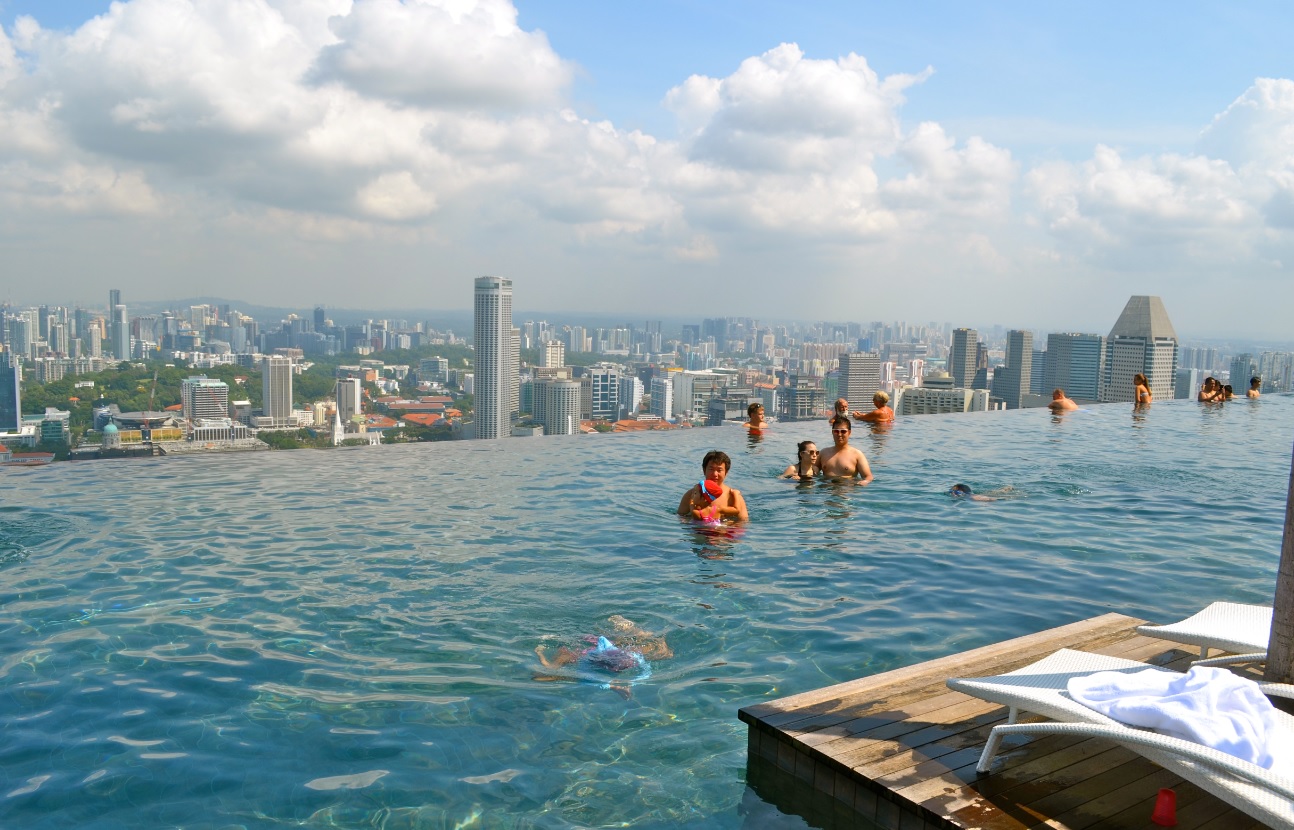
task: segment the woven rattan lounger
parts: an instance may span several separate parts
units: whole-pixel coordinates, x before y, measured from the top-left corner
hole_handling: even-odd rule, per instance
[[[1225,602],[1214,602],[1196,614],[1178,622],[1163,626],[1141,625],[1135,630],[1143,635],[1201,647],[1200,659],[1193,665],[1224,665],[1246,663],[1260,663],[1266,661],[1272,615],[1272,607]],[[1210,648],[1220,649],[1234,654],[1206,660]]]

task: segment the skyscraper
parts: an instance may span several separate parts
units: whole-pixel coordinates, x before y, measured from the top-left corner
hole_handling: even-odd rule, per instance
[[[1131,297],[1107,338],[1104,377],[1100,398],[1102,402],[1133,402],[1133,376],[1140,372],[1147,377],[1152,394],[1159,400],[1168,400],[1173,398],[1178,354],[1178,339],[1161,300],[1158,296],[1137,295]]]
[[[1006,365],[995,370],[993,380],[993,394],[1005,401],[1006,409],[1020,409],[1023,395],[1029,391],[1032,371],[1033,349],[1033,335],[1031,331],[1010,330],[1007,337]]]
[[[229,394],[228,385],[223,381],[202,376],[192,376],[181,382],[182,404],[182,414],[187,420],[225,418],[229,417]]]
[[[853,352],[839,355],[839,396],[845,398],[854,409],[866,410],[874,395],[881,387],[880,367],[881,363],[879,354],[874,352]]]
[[[0,432],[19,432],[22,423],[21,406],[21,364],[15,360],[11,362],[9,354],[0,355]]]
[[[559,340],[551,340],[543,344],[543,351],[540,366],[547,368],[555,368],[564,366],[565,350],[564,344]]]
[[[361,404],[362,396],[361,381],[357,378],[339,378],[336,382],[335,396],[338,416],[343,424],[349,424],[352,417],[361,411]]]
[[[1105,337],[1097,334],[1069,333],[1050,333],[1048,337],[1042,386],[1039,394],[1049,395],[1054,388],[1062,388],[1069,398],[1084,402],[1095,402],[1099,399],[1100,387],[1104,377],[1105,357]]]
[[[272,419],[273,427],[284,427],[291,426],[293,422],[292,408],[293,398],[293,372],[291,359],[284,356],[275,355],[263,357],[261,364],[263,387],[263,415]]]
[[[967,328],[959,328],[952,332],[952,343],[948,359],[948,373],[953,377],[955,387],[967,388],[974,382],[978,360],[978,331]]]
[[[508,377],[513,343],[512,308],[512,281],[490,276],[475,279],[474,308],[475,381],[474,421],[476,438],[481,439],[494,439],[509,436],[511,432],[510,409],[515,379]]]
[[[131,338],[127,310],[125,305],[117,304],[112,310],[112,342],[113,356],[119,360],[129,360],[131,356],[130,344]]]
[[[544,397],[543,408],[543,422],[545,435],[571,435],[579,432],[580,416],[580,403],[581,383],[569,380],[549,380],[537,384],[536,394]]]

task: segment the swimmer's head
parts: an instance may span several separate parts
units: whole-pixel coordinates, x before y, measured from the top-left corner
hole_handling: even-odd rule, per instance
[[[949,495],[955,498],[971,496],[973,492],[970,486],[959,483],[952,486],[949,491]]]

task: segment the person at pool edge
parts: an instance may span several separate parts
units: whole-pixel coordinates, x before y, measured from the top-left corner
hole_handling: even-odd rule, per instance
[[[702,520],[714,518],[743,521],[749,520],[748,510],[741,492],[723,483],[732,465],[728,455],[718,450],[712,450],[705,455],[702,462],[704,476],[698,484],[688,489],[683,495],[677,510],[678,515]]]
[[[826,477],[838,479],[856,479],[854,483],[858,485],[866,485],[874,479],[866,457],[862,452],[848,443],[852,428],[850,420],[843,416],[836,416],[831,419],[831,427],[834,446],[822,452],[818,457],[817,466]]]
[[[1078,406],[1073,400],[1068,398],[1063,389],[1056,388],[1053,393],[1053,400],[1048,404],[1048,408],[1054,413],[1077,410]]]
[[[768,428],[769,424],[765,420],[764,408],[762,404],[756,402],[748,404],[748,421],[745,425],[750,431],[761,431]]]

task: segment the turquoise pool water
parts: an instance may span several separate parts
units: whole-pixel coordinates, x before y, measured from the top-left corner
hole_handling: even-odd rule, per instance
[[[760,801],[745,785],[745,733],[737,708],[1111,611],[1166,621],[1217,599],[1270,602],[1294,435],[1294,397],[1266,397],[1215,408],[1164,402],[1139,416],[1116,404],[1055,418],[1043,411],[903,419],[888,433],[855,432],[878,478],[866,489],[776,481],[801,437],[827,441],[826,423],[778,425],[758,444],[736,426],[676,432],[69,464],[0,473],[0,827],[730,827],[804,826]],[[618,613],[665,637],[674,653],[627,690],[605,689],[602,677],[542,669],[533,649],[578,644]],[[730,482],[747,493],[753,521],[736,535],[701,536],[671,515],[683,489],[697,481],[702,453],[717,446],[735,459]],[[1020,497],[991,503],[954,503],[943,492],[958,480],[982,489],[1011,485]]]

